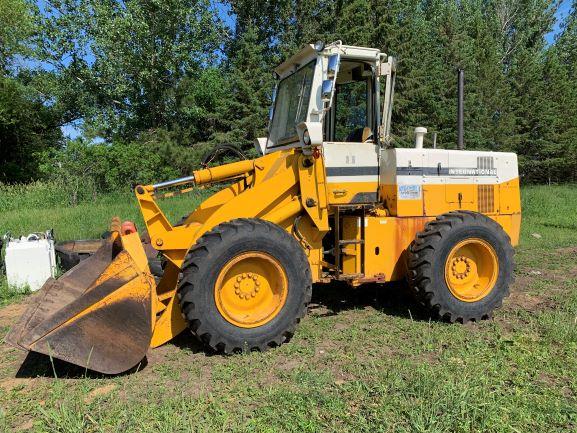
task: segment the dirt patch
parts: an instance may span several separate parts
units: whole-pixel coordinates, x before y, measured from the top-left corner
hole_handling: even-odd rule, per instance
[[[309,304],[307,314],[312,317],[325,317],[330,316],[335,314],[333,310],[329,309],[327,306],[320,304]]]
[[[16,427],[15,430],[16,431],[24,431],[32,429],[34,426],[34,421],[31,419]]]
[[[10,326],[14,324],[14,320],[18,318],[25,312],[27,305],[22,303],[20,304],[13,304],[0,309],[0,326]]]
[[[176,351],[180,349],[171,344],[167,344],[148,351],[147,358],[147,370],[156,365],[162,365],[168,360],[176,356]]]
[[[559,377],[546,372],[542,372],[537,375],[536,380],[537,382],[545,385],[551,388],[560,389],[564,397],[569,398],[573,398],[574,394],[569,385],[570,379],[566,377]]]
[[[116,389],[116,385],[114,384],[109,384],[95,389],[88,393],[84,400],[85,403],[88,404],[92,403],[94,400],[101,396],[104,396],[111,393],[112,392]]]
[[[515,286],[519,286],[524,287],[530,285],[536,281],[547,282],[562,282],[577,278],[577,263],[574,258],[577,254],[577,247],[567,247],[553,250],[539,251],[539,262],[532,265],[522,265],[517,268]]]
[[[8,378],[0,381],[0,389],[4,390],[5,392],[9,392],[16,389],[21,388],[25,388],[34,381],[34,379],[22,378]]]
[[[295,358],[289,358],[281,361],[278,366],[278,370],[286,372],[289,372],[302,366],[302,362]]]
[[[550,386],[556,386],[559,382],[559,378],[550,374],[543,372],[542,372],[538,374],[537,379],[538,381]]]
[[[555,307],[555,302],[547,297],[534,294],[529,294],[525,292],[517,290],[513,290],[506,302],[508,307],[514,309],[522,309],[531,312],[539,312],[547,309],[551,309]]]
[[[571,246],[573,247],[569,247],[561,248],[557,249],[557,253],[558,252],[561,254],[574,256],[577,255],[577,247]]]
[[[424,352],[419,354],[412,357],[412,359],[418,363],[422,363],[431,365],[436,364],[439,362],[439,353],[437,352]]]

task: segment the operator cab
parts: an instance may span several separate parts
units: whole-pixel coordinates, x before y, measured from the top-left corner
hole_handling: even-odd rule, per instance
[[[392,59],[388,58],[377,49],[347,46],[338,41],[329,45],[308,45],[275,69],[278,79],[273,96],[273,102],[270,112],[268,137],[256,139],[257,150],[264,154],[287,148],[312,145],[317,146],[327,142],[350,143],[369,143],[378,144],[379,139],[378,135],[380,123],[380,79],[383,74],[383,63],[391,64]],[[309,144],[303,143],[301,137],[306,129],[313,142]]]
[[[255,145],[264,154],[295,147],[306,149],[319,148],[322,152],[326,173],[329,204],[373,204],[379,202],[379,151],[387,141],[390,119],[394,70],[393,59],[384,55],[378,49],[346,46],[339,41],[326,46],[308,45],[275,69],[278,79],[271,108],[268,138],[257,138]]]

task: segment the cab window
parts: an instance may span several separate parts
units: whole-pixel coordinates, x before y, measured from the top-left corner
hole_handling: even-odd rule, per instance
[[[374,85],[373,71],[370,66],[361,62],[351,62],[343,61],[338,72],[335,95],[329,115],[325,117],[325,136],[327,141],[344,142],[374,142],[373,133],[375,127],[374,120],[374,93],[372,89]]]
[[[361,81],[353,81],[337,85],[336,94],[336,99],[335,140],[345,142],[358,142],[362,141],[362,136],[357,137],[360,131],[362,135],[363,129],[368,126],[367,109],[368,102],[367,97],[367,80]]]

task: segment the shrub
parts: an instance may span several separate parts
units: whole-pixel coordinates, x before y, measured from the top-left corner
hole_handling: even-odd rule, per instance
[[[64,206],[69,205],[69,197],[65,187],[61,182],[53,181],[36,181],[26,184],[14,184],[12,185],[0,183],[0,212],[2,212],[19,209],[28,209],[49,207]]]
[[[178,161],[175,150],[169,147],[140,142],[101,144],[89,143],[83,140],[74,140],[68,142],[66,146],[60,149],[52,149],[42,154],[40,168],[43,176],[48,182],[57,184],[61,186],[69,204],[75,205],[82,201],[94,198],[97,194],[116,191],[125,192],[138,184],[145,184],[176,177],[182,174],[174,162]]]

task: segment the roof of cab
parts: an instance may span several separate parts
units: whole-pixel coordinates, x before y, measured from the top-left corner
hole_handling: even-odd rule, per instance
[[[330,54],[340,53],[342,58],[364,61],[377,61],[382,53],[379,49],[354,46],[343,45],[339,42],[335,42],[326,45],[324,51]],[[307,44],[298,52],[275,68],[275,72],[282,78],[315,58],[317,52],[312,44]]]

